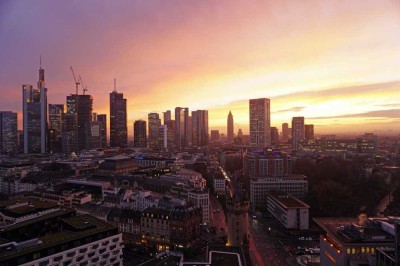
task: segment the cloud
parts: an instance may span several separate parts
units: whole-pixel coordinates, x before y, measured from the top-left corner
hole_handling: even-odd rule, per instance
[[[276,113],[291,112],[298,112],[302,111],[305,107],[304,106],[300,106],[298,107],[294,107],[287,109],[280,110],[276,111]]]
[[[327,119],[346,118],[365,117],[377,117],[392,118],[396,119],[400,117],[400,109],[391,109],[387,110],[379,110],[361,113],[354,114],[350,114],[335,116],[315,117],[310,117],[306,119]]]

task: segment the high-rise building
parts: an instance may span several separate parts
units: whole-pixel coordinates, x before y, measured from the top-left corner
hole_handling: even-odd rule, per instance
[[[68,114],[68,112],[63,115],[62,132],[61,134],[62,138],[62,152],[68,154],[72,153],[73,152],[77,153],[78,151],[78,141],[77,118],[77,114],[73,112]]]
[[[313,140],[314,138],[314,125],[312,124],[308,124],[306,125],[305,126],[305,140]]]
[[[101,122],[96,120],[97,121],[91,121],[87,123],[86,128],[86,148],[89,149],[94,149],[105,148],[103,147],[102,146],[102,124]]]
[[[62,123],[62,119],[64,112],[64,104],[49,104],[48,107],[49,124],[48,139],[48,148],[49,152],[53,152],[56,153],[61,152],[61,143]]]
[[[157,142],[159,150],[160,149],[167,149],[168,145],[168,129],[166,125],[160,125],[158,133],[159,133],[158,138],[158,142]]]
[[[171,112],[170,110],[166,110],[168,111],[163,112],[163,124],[166,125],[166,122],[170,120],[171,120]]]
[[[93,115],[93,99],[91,95],[78,95],[75,94],[67,96],[67,113],[73,113],[77,114],[77,126],[78,148],[78,152],[84,149],[91,148],[86,146],[87,142],[86,138],[88,134],[86,133],[87,128],[87,124],[92,121]]]
[[[165,125],[167,126],[167,146],[169,150],[172,149],[173,149],[175,142],[175,120],[168,120]]]
[[[1,111],[0,114],[0,152],[4,152],[8,153],[13,152],[17,152],[18,150],[17,121],[17,113],[16,113],[9,111]]]
[[[146,126],[146,121],[142,120],[138,120],[134,122],[134,147],[147,147],[146,137],[147,133]]]
[[[110,147],[126,147],[128,139],[127,138],[127,100],[123,98],[123,93],[118,93],[114,87],[114,91],[110,94]]]
[[[271,144],[272,146],[276,146],[279,145],[279,133],[278,128],[274,127],[271,127]]]
[[[294,150],[298,150],[300,142],[304,140],[305,140],[305,134],[304,117],[293,117],[292,120],[292,149]]]
[[[159,129],[161,126],[161,120],[158,113],[149,113],[148,116],[148,124],[149,130],[148,145],[149,147],[154,149],[159,147],[158,143],[159,135]]]
[[[289,131],[288,123],[283,123],[282,126],[282,143],[287,143],[289,139],[290,129]]]
[[[210,139],[211,142],[216,142],[220,140],[220,135],[219,130],[211,130]]]
[[[47,88],[45,88],[44,70],[40,63],[39,78],[37,85],[37,89],[33,89],[32,85],[22,85],[23,97],[23,120],[24,142],[24,153],[46,153],[47,149]]]
[[[105,114],[98,114],[97,116],[97,120],[100,124],[100,128],[101,144],[101,148],[106,148],[107,146],[107,115]]]
[[[189,144],[189,120],[189,109],[187,108],[176,107],[175,110],[175,145],[177,149],[181,149],[187,147]]]
[[[270,99],[264,98],[254,99],[249,100],[250,118],[250,145],[257,147],[269,147],[271,144],[270,118]]]
[[[208,111],[206,110],[198,110],[196,111],[192,111],[192,145],[197,146],[204,146],[208,145],[209,138],[208,127]]]
[[[227,139],[228,143],[232,143],[234,139],[234,121],[233,116],[231,112],[232,111],[230,111],[227,118]]]

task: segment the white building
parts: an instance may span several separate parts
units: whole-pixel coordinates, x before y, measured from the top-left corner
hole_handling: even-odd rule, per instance
[[[267,208],[267,201],[268,193],[272,191],[280,192],[299,198],[303,198],[308,190],[308,182],[306,176],[297,174],[297,175],[292,174],[288,176],[282,177],[276,177],[254,178],[250,179],[250,198],[252,207],[259,208]]]
[[[194,190],[188,192],[188,201],[192,202],[195,205],[193,206],[202,207],[203,211],[203,223],[208,223],[209,221],[209,191],[207,190]]]
[[[274,193],[268,194],[267,207],[268,211],[287,229],[302,230],[309,230],[309,210],[310,206],[299,200],[293,197]]]

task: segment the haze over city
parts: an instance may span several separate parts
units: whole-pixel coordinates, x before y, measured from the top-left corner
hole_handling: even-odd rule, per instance
[[[117,91],[124,93],[128,106],[128,131],[131,136],[133,120],[146,119],[149,112],[159,112],[179,106],[187,106],[192,110],[209,109],[209,128],[225,132],[227,115],[231,109],[235,119],[235,132],[240,128],[248,135],[248,99],[266,97],[271,99],[271,126],[280,127],[281,123],[290,121],[292,116],[304,116],[309,123],[313,123],[317,133],[357,133],[378,131],[395,134],[400,128],[399,72],[400,66],[400,2],[394,1],[261,1],[128,1],[0,1],[0,67],[1,109],[18,112],[20,130],[22,125],[21,84],[36,84],[40,54],[45,69],[49,103],[65,103],[65,97],[75,92],[70,66],[81,76],[94,100],[94,111],[109,114],[108,95],[113,89],[113,79],[117,78]]]

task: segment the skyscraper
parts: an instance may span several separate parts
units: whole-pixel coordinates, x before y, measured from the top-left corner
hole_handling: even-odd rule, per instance
[[[158,148],[161,149],[167,149],[168,145],[168,129],[166,125],[161,125],[159,128],[158,144]]]
[[[98,114],[97,116],[97,120],[100,124],[100,132],[101,144],[101,148],[103,148],[103,149],[107,147],[107,118],[106,114]]]
[[[47,89],[45,86],[44,70],[40,63],[39,78],[37,85],[37,89],[33,89],[32,85],[22,85],[23,97],[23,120],[24,142],[24,153],[46,153],[47,149],[46,140],[47,142]]]
[[[9,111],[1,111],[0,114],[0,152],[10,153],[11,152],[17,152],[18,150],[18,144],[17,117],[17,113],[16,113]]]
[[[114,84],[114,91],[110,95],[110,147],[127,147],[127,100],[123,98],[123,93],[118,93]]]
[[[175,145],[177,149],[181,149],[187,147],[189,143],[189,139],[188,135],[189,131],[189,109],[187,108],[176,107],[175,110]]]
[[[68,154],[72,153],[73,152],[77,153],[78,151],[78,136],[77,123],[78,119],[77,118],[77,114],[74,112],[68,112],[63,115],[62,131],[61,135],[62,137],[62,152]]]
[[[228,143],[232,143],[234,139],[234,121],[233,116],[231,112],[232,111],[230,111],[227,118],[227,139]]]
[[[282,143],[287,143],[289,139],[289,135],[290,133],[288,125],[288,123],[283,123],[282,126]]]
[[[271,127],[271,145],[274,146],[278,146],[279,142],[279,133],[278,128],[274,127]]]
[[[149,147],[154,149],[159,147],[158,141],[159,139],[159,129],[161,126],[161,120],[158,113],[149,113],[148,116],[148,124],[149,130],[148,145]]]
[[[142,120],[138,120],[134,122],[134,147],[147,147],[146,136],[146,121]]]
[[[174,148],[175,144],[175,120],[168,120],[165,125],[167,126],[167,148],[170,150]]]
[[[254,99],[249,100],[250,126],[250,145],[257,147],[269,147],[271,144],[270,118],[270,99],[264,98]]]
[[[163,112],[163,124],[166,125],[166,122],[170,120],[171,120],[171,112],[170,110],[166,110],[168,111]]]
[[[220,140],[220,135],[219,130],[211,130],[210,137],[210,141],[212,142],[216,142]]]
[[[305,140],[313,140],[314,138],[314,125],[312,124],[308,124],[306,125],[305,126]]]
[[[61,152],[61,144],[62,122],[62,118],[64,114],[64,104],[49,104],[48,106],[49,120],[48,142],[48,148],[49,152],[54,152],[56,153]]]
[[[299,143],[305,139],[305,134],[304,117],[293,117],[292,120],[292,149],[294,150],[298,150],[299,146]]]
[[[192,111],[192,145],[195,146],[204,146],[208,145],[209,140],[208,125],[208,111],[206,110],[198,110],[196,111]]]
[[[92,96],[88,95],[78,95],[75,94],[67,96],[67,113],[71,114],[74,113],[76,114],[77,124],[78,151],[85,149],[91,149],[85,145],[88,143],[86,139],[88,135],[87,132],[87,127],[88,123],[92,121],[93,115],[93,100]]]

